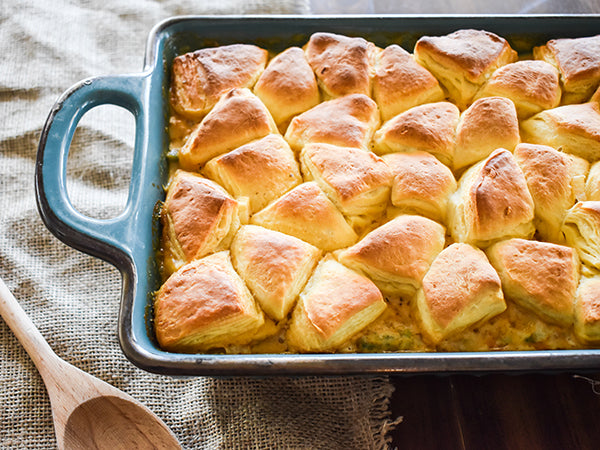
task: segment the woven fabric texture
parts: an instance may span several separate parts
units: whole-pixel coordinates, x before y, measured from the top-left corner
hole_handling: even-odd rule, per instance
[[[308,0],[273,1],[249,0],[190,1],[112,0],[67,1],[6,0],[0,3],[0,127],[0,274],[59,357],[131,394],[156,412],[175,432],[185,448],[213,449],[256,448],[366,449],[386,447],[386,433],[390,427],[389,404],[392,388],[387,377],[310,377],[262,379],[244,378],[175,378],[150,374],[136,368],[122,355],[117,339],[117,321],[121,284],[120,273],[111,265],[65,246],[46,229],[37,212],[34,187],[34,166],[40,133],[47,116],[59,95],[80,79],[107,74],[130,73],[141,70],[146,37],[153,24],[173,15],[196,14],[309,13]],[[133,118],[122,110],[100,107],[83,117],[72,143],[68,169],[68,191],[75,206],[90,216],[102,218],[115,216],[126,202],[133,143]],[[49,402],[41,377],[5,323],[0,319],[0,448],[52,449],[56,446]]]

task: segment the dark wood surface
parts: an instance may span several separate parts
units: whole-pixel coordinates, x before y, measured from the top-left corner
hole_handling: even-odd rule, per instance
[[[392,397],[392,412],[394,417],[403,416],[403,421],[391,432],[393,449],[475,449],[479,450],[526,449],[600,449],[600,373],[571,374],[564,373],[555,375],[541,374],[511,375],[437,375],[392,377],[396,389]]]

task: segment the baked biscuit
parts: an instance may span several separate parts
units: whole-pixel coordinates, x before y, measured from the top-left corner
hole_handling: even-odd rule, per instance
[[[204,166],[202,173],[222,185],[238,200],[245,198],[249,199],[250,213],[252,214],[264,208],[269,203],[302,182],[302,178],[294,154],[282,136],[277,134],[270,134],[263,138],[241,146],[234,150],[211,160]]]
[[[480,88],[497,68],[517,60],[517,53],[513,50],[505,39],[487,31],[468,29],[463,29],[444,36],[425,36],[420,38],[415,45],[414,54],[417,61],[431,72],[448,92],[450,100],[463,110],[469,105]]]
[[[475,98],[496,96],[509,98],[514,103],[519,120],[524,120],[541,111],[559,106],[561,98],[561,90],[558,70],[552,65],[544,61],[530,60],[521,60],[498,68],[478,93]]]
[[[595,91],[591,98],[590,99],[591,102],[596,102],[596,103],[600,102],[600,85]]]
[[[600,83],[600,35],[599,36],[570,39],[555,39],[548,41],[544,46],[534,47],[533,54],[536,59],[543,60],[555,66],[560,73],[563,92],[562,99],[563,104],[579,103],[587,101]]]
[[[460,112],[454,104],[447,102],[438,102],[414,107],[396,116],[383,124],[381,128],[375,132],[373,140],[373,150],[378,154],[398,152],[425,151],[432,154],[446,165],[451,166],[454,155],[456,128],[459,120]]]
[[[472,105],[461,114],[456,133],[456,145],[454,153],[453,166],[454,170],[458,171],[485,158],[498,148],[502,148],[512,151],[520,141],[519,124],[515,107],[510,99],[502,97],[486,97],[474,101]]]
[[[241,226],[231,245],[231,255],[234,267],[246,283],[253,295],[267,315],[277,321],[283,320],[291,310],[300,292],[309,278],[321,254],[319,249],[295,237],[254,225]]]
[[[449,197],[457,189],[457,183],[450,169],[428,152],[412,152],[410,153],[393,153],[384,155],[383,159],[391,169],[393,176],[391,199],[392,205],[400,212],[412,214],[419,214],[440,222],[445,222],[446,218]]]
[[[225,348],[229,346],[246,344],[251,341],[265,322],[264,317],[244,283],[232,267],[228,251],[223,251],[188,263],[171,276],[161,287],[156,296],[154,303],[154,323],[157,340],[162,349],[167,351],[191,353]]]
[[[577,250],[582,261],[591,266],[600,269],[600,201],[585,201],[577,203],[566,212],[562,228],[567,244],[573,247]]]
[[[167,193],[160,217],[163,228],[164,258],[165,271],[169,274],[191,260],[196,259],[218,250],[222,250],[228,246],[233,235],[239,226],[238,203],[221,187],[215,183],[198,175],[178,170],[167,188]]]
[[[379,107],[382,120],[387,121],[394,116],[420,104],[438,102],[444,100],[445,95],[436,78],[426,69],[417,63],[411,54],[398,45],[394,44],[387,47],[378,55],[373,82],[373,97]]]
[[[590,166],[589,172],[585,181],[585,199],[593,201],[600,201],[600,162],[596,162]]]
[[[186,117],[197,120],[202,118],[217,102],[221,96],[232,89],[239,88],[252,88],[264,69],[268,58],[268,51],[253,45],[239,44],[234,44],[198,50],[178,56],[173,60],[170,99],[171,106],[176,112]]]
[[[380,289],[388,294],[413,295],[420,286],[422,279],[436,255],[443,249],[445,242],[445,228],[438,223],[424,217],[415,215],[401,215],[370,232],[354,245],[337,253],[336,257],[343,264],[355,270],[363,273],[373,280]]]
[[[347,223],[342,214],[322,191],[315,182],[304,182],[270,204],[265,208],[252,216],[251,223],[288,234],[303,240],[325,251],[330,251],[351,245],[356,242],[358,238],[351,226]]]
[[[423,278],[422,287],[418,292],[416,298],[416,310],[425,338],[435,345],[447,337],[488,319],[503,312],[506,308],[499,277],[481,250],[464,243],[455,243],[442,250],[433,261],[430,268]]]
[[[583,201],[587,200],[586,195],[586,183],[591,165],[588,161],[580,157],[570,154],[566,154],[571,161],[570,167],[572,174],[572,186],[576,200],[579,201]]]
[[[523,142],[547,145],[593,162],[600,159],[600,104],[593,102],[581,104],[566,105],[543,111],[524,121],[521,124]]]
[[[575,203],[574,174],[572,161],[567,155],[547,146],[530,144],[519,144],[514,151],[515,158],[525,176],[529,190],[532,196],[535,206],[534,215],[535,213],[534,224],[541,239],[556,243],[564,243],[564,237],[561,230],[562,223],[567,210]]]
[[[512,153],[504,149],[497,149],[489,157],[468,169],[459,180],[457,191],[451,196],[448,217],[450,232],[455,241],[470,243],[480,247],[489,245],[491,241],[513,237],[532,237],[534,230],[533,220],[534,216],[534,204],[524,176]]]
[[[375,320],[387,307],[380,291],[368,278],[347,268],[330,257],[326,257],[318,265],[301,294],[294,310],[286,337],[291,347],[302,352],[330,352],[339,348],[353,336]]]
[[[584,342],[589,343],[600,341],[600,277],[596,276],[591,278],[582,278],[576,293],[574,330],[578,338]]]
[[[236,148],[251,141],[265,136],[271,133],[278,133],[278,129],[270,113],[261,101],[248,89],[234,89],[223,95],[215,106],[194,129],[179,152],[179,162],[182,168],[188,170],[199,170],[202,165],[213,158]]]
[[[175,57],[171,74],[167,197],[160,207],[161,247],[157,255],[164,286],[154,296],[156,334],[161,348],[174,352],[263,353],[384,351],[475,351],[499,348],[589,348],[600,342],[600,280],[600,242],[600,106],[600,77],[593,81],[594,48],[576,49],[586,39],[550,41],[539,53],[565,44],[572,62],[588,51],[587,63],[571,65],[571,71],[587,72],[569,86],[558,56],[516,61],[516,55],[505,40],[485,31],[461,30],[446,36],[420,38],[413,55],[396,44],[381,49],[364,39],[316,32],[304,47],[289,47],[269,60],[265,50],[250,45],[224,46]],[[587,103],[561,105],[585,94]],[[394,302],[386,309],[386,295]]]
[[[348,147],[367,149],[375,130],[379,125],[379,113],[376,103],[367,96],[360,94],[351,94],[331,100],[323,102],[311,109],[293,118],[285,134],[286,139],[294,151],[299,152],[304,145],[311,143],[325,143]]]
[[[320,32],[312,34],[304,48],[306,57],[316,76],[325,98],[330,99],[350,94],[362,94],[370,97],[372,78],[376,52],[376,48],[374,44],[359,37],[350,37],[331,33]]]
[[[370,152],[354,148],[336,146],[328,144],[308,144],[303,149],[300,155],[301,166],[305,181],[315,181],[323,191],[344,215],[376,215],[382,212],[387,206],[392,180],[392,174],[388,166],[381,158]]]
[[[318,85],[314,74],[306,59],[303,51],[298,47],[291,47],[276,56],[271,60],[254,87],[254,92],[268,108],[279,128],[284,131],[292,117],[317,105],[320,101],[320,95]]]
[[[489,248],[487,252],[490,261],[499,274],[506,299],[514,302],[532,311],[544,320],[564,326],[568,326],[573,323],[575,292],[579,283],[580,271],[580,262],[575,250],[569,247],[545,242],[521,239],[511,239],[497,243]]]

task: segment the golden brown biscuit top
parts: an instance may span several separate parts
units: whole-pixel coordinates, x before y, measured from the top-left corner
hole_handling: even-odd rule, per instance
[[[401,191],[403,197],[426,198],[438,198],[439,196],[456,189],[456,181],[450,169],[429,153],[425,152],[412,152],[410,153],[394,153],[386,155],[383,158],[390,167],[394,178],[394,182]]]
[[[266,106],[247,88],[233,89],[222,95],[215,106],[195,128],[179,152],[179,161],[182,167],[187,170],[195,170],[212,158],[235,148],[257,138],[263,137],[278,130]]]
[[[276,93],[281,102],[292,101],[305,93],[311,94],[318,89],[314,74],[309,65],[301,62],[305,60],[304,53],[300,47],[291,47],[274,57],[269,63],[267,67],[255,85],[255,90],[267,89]]]
[[[527,186],[525,178],[514,157],[507,149],[497,149],[484,162],[477,177],[470,190],[471,199],[476,209],[476,226],[480,234],[485,234],[487,230],[496,230],[501,223],[525,222],[532,219],[534,206],[532,198]]]
[[[266,208],[272,208],[276,211],[280,211],[288,218],[293,218],[302,217],[311,222],[312,226],[318,229],[318,224],[322,223],[329,224],[331,221],[331,212],[337,210],[318,186],[315,182],[305,182],[288,192]]]
[[[570,314],[572,310],[574,294],[579,281],[579,261],[576,251],[571,247],[545,242],[515,238],[496,244],[492,250],[503,264],[503,269],[511,280],[519,285],[541,305],[546,305],[555,310],[561,310]]]
[[[256,176],[261,174],[256,170],[265,170],[265,172],[290,172],[295,179],[298,170],[289,148],[281,135],[275,134],[270,134],[262,138],[241,146],[219,157],[218,162],[219,166],[227,168],[230,174],[237,180],[249,182]],[[290,158],[285,157],[288,156],[281,152],[290,152]]]
[[[330,95],[334,97],[355,93],[370,95],[370,80],[375,54],[375,45],[362,38],[349,37],[330,33],[319,32],[312,35],[305,47],[306,56],[309,63],[316,75]]]
[[[313,276],[313,280],[309,281],[310,288],[302,295],[306,312],[310,321],[326,340],[335,334],[347,320],[370,305],[383,300],[382,294],[373,282],[366,277],[355,272],[345,267],[333,259],[324,259],[317,268]]]
[[[509,94],[511,93],[534,103],[544,105],[551,107],[557,104],[557,96],[560,100],[559,73],[555,67],[545,61],[533,60],[523,60],[508,64],[499,68],[492,74],[487,87],[493,87]]]
[[[514,104],[509,98],[494,96],[481,98],[475,101],[468,109],[464,111],[457,129],[456,142],[457,147],[461,148],[470,149],[479,145],[485,146],[487,141],[492,140],[492,142],[505,142],[506,147],[510,142],[513,146],[519,143],[519,125]]]
[[[400,215],[369,233],[356,244],[344,251],[344,259],[350,259],[369,266],[377,270],[417,280],[421,280],[435,255],[443,246],[444,227],[436,222],[422,216],[414,215]]]
[[[516,53],[510,47],[507,41],[493,33],[481,30],[463,29],[444,36],[423,36],[416,42],[415,52],[424,51],[432,54],[446,65],[458,68],[467,74],[467,78],[474,82],[491,69],[503,52],[509,51],[513,53],[516,60]]]
[[[223,105],[218,114],[207,116],[201,123],[201,128],[208,131],[214,130],[212,134],[202,134],[206,137],[202,144],[207,145],[221,141],[228,133],[235,132],[236,128],[256,130],[259,133],[267,134],[272,131],[270,114],[262,102],[247,89],[234,89],[229,91],[220,98]]]
[[[320,253],[317,248],[295,237],[276,231],[254,225],[245,225],[237,232],[235,240],[235,246],[241,249],[244,259],[243,264],[248,267],[260,267],[261,273],[269,273],[268,283],[274,294],[278,293],[282,296],[289,285],[293,283],[295,272],[289,268],[295,268],[297,264],[305,260],[307,255]]]
[[[376,103],[366,95],[360,94],[352,94],[321,103],[313,108],[293,118],[286,134],[286,139],[293,135],[300,135],[302,140],[306,143],[315,142],[323,142],[338,145],[358,148],[366,146],[375,128],[379,123],[379,115]]]
[[[440,326],[445,327],[472,301],[476,300],[483,294],[489,291],[498,291],[502,284],[497,273],[491,265],[482,251],[468,244],[460,243],[455,243],[442,250],[433,261],[429,270],[423,279],[423,290],[426,294],[425,301],[429,307],[432,317]]]
[[[155,307],[156,328],[159,340],[164,344],[175,343],[189,332],[208,327],[220,321],[244,311],[244,303],[239,299],[244,295],[240,291],[240,286],[231,278],[231,272],[227,267],[229,263],[227,252],[219,252],[208,257],[193,261],[167,279],[158,292]]]
[[[297,186],[270,204],[264,209],[252,216],[251,223],[291,234],[324,250],[333,250],[350,245],[356,241],[357,237],[353,230],[344,218],[342,214],[315,182],[306,182]]]
[[[571,159],[565,154],[559,152],[553,148],[548,146],[525,143],[521,143],[515,148],[514,155],[526,178],[530,191],[535,198],[536,206],[552,206],[557,199],[570,198],[572,193],[571,182]]]
[[[568,83],[587,78],[600,76],[600,35],[597,36],[571,39],[567,38],[563,39],[555,39],[548,41],[546,45],[547,49],[553,56],[562,75],[564,81]]]
[[[579,289],[578,298],[582,305],[580,310],[581,318],[584,323],[591,323],[600,322],[600,278],[592,278],[581,282]]]
[[[560,129],[576,134],[588,137],[595,140],[600,141],[600,105],[595,102],[587,102],[589,103],[567,105],[543,111],[541,115],[547,115],[552,118]]]
[[[254,83],[266,65],[268,55],[267,51],[254,45],[240,44],[228,45],[203,49],[177,56],[173,62],[172,72],[173,80],[170,94],[171,104],[175,110],[181,114],[197,118],[207,112],[218,100],[221,95],[234,88],[249,87]]]
[[[295,237],[276,231],[254,225],[244,225],[236,235],[236,241],[241,241],[244,246],[245,256],[249,259],[249,264],[260,263],[264,267],[276,269],[282,265],[286,265],[285,259],[282,259],[283,256],[292,260],[303,257],[307,252],[307,248],[314,248],[311,245]]]
[[[225,211],[237,203],[219,185],[209,180],[194,174],[178,171],[170,185],[164,206],[166,212],[170,217],[177,239],[187,259],[193,259],[199,250],[210,237]]]
[[[342,201],[350,199],[367,190],[383,186],[391,186],[392,175],[387,164],[379,157],[373,153],[362,149],[343,147],[327,144],[308,144],[303,150],[305,157],[309,159],[318,171],[321,178],[334,189]]]
[[[392,141],[401,141],[404,145],[419,148],[426,148],[434,152],[438,150],[445,153],[449,147],[454,147],[456,127],[460,113],[457,106],[449,102],[438,102],[416,106],[396,116],[388,121],[381,130],[386,130],[384,139]]]
[[[394,44],[385,48],[379,56],[375,72],[375,80],[382,92],[392,92],[398,96],[402,96],[413,93],[415,89],[424,90],[430,87],[438,84],[437,79],[426,69],[417,63],[409,52],[398,45]]]
[[[294,115],[318,104],[320,100],[319,88],[314,74],[305,57],[303,50],[298,47],[290,47],[276,56],[271,60],[254,87],[254,91],[270,110],[276,121],[280,123]]]

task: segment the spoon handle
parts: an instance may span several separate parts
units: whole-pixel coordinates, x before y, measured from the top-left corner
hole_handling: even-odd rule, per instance
[[[17,301],[4,282],[0,278],[0,314],[27,352],[42,376],[46,376],[48,364],[57,360],[58,358],[45,339]]]

